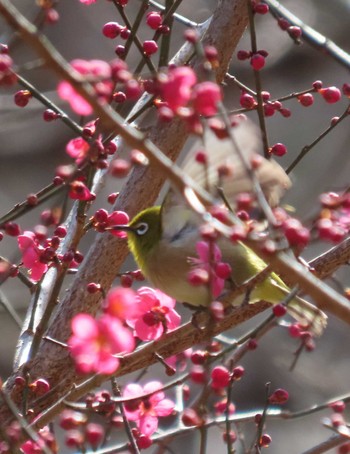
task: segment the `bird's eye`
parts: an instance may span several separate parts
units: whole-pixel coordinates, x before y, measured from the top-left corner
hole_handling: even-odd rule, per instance
[[[141,236],[142,235],[143,235],[148,231],[149,227],[148,223],[142,222],[138,224],[136,228],[136,233]]]

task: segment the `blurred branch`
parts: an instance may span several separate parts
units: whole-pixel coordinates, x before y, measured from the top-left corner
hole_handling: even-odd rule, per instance
[[[257,102],[257,111],[261,133],[265,158],[270,159],[269,146],[266,125],[264,110],[263,104],[264,104],[262,93],[262,79],[260,70],[253,69]],[[256,55],[258,50],[257,43],[257,39],[255,27],[255,23],[253,9],[253,4],[251,0],[247,0],[247,7],[249,20],[250,32],[251,51],[253,55]]]
[[[296,166],[307,154],[310,150],[314,147],[325,137],[337,126],[346,118],[348,118],[350,111],[350,105],[348,105],[345,110],[336,122],[332,122],[330,126],[319,135],[311,144],[307,145],[304,146],[301,151],[294,160],[288,167],[286,170],[286,173],[289,174]]]
[[[16,325],[20,328],[22,327],[22,321],[21,319],[12,305],[8,300],[5,294],[0,290],[0,304],[10,316]]]
[[[59,115],[60,120],[64,123],[71,129],[80,136],[83,134],[83,128],[74,121],[60,108],[46,96],[41,92],[26,79],[21,76],[17,73],[16,74],[17,80],[20,85],[31,92],[32,96],[40,101],[43,105],[52,110]],[[89,138],[85,138],[86,141],[89,141]]]
[[[178,22],[188,27],[191,27],[195,28],[199,25],[197,23],[177,13],[174,13],[173,16]],[[153,0],[149,0],[149,4],[159,9],[159,10],[164,12],[166,9],[166,7],[157,2]]]
[[[302,454],[322,454],[330,451],[331,449],[341,445],[347,442],[348,440],[345,436],[341,435],[334,435],[327,440],[303,452]]]
[[[263,0],[269,7],[272,14],[277,18],[285,18],[291,25],[300,27],[302,30],[302,39],[309,44],[319,50],[325,55],[329,56],[346,68],[350,70],[350,55],[332,41],[318,32],[314,29],[303,22],[286,8],[277,1],[275,0]]]

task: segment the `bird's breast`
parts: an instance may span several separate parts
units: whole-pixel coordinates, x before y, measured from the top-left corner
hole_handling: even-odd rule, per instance
[[[168,240],[162,239],[150,252],[144,264],[144,272],[146,276],[154,286],[160,289],[180,302],[185,302],[195,306],[208,306],[213,299],[208,285],[194,285],[189,282],[188,277],[189,272],[193,269],[193,259],[199,259],[196,250],[196,245],[198,241],[198,234],[196,231],[196,235],[188,235],[185,242],[184,239],[170,242]],[[221,261],[229,263],[231,267],[232,271],[231,281],[227,281],[225,288],[227,290],[246,281],[264,268],[265,264],[248,249],[238,243],[234,244],[230,241],[226,239],[218,240],[218,245],[222,255]]]
[[[169,243],[168,241],[161,240],[157,246],[150,252],[145,264],[144,271],[146,276],[153,285],[178,301],[196,306],[208,306],[212,300],[207,285],[194,286],[188,282],[188,275],[193,266],[191,263],[191,258],[197,258],[196,248],[195,250],[196,241],[194,240],[184,244],[181,241]]]

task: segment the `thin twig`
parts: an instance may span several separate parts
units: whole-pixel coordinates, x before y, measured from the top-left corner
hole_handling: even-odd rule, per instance
[[[348,69],[350,69],[350,55],[328,38],[324,36],[314,29],[303,22],[286,8],[277,1],[275,0],[263,0],[269,7],[272,14],[277,18],[281,17],[287,20],[291,25],[300,27],[302,30],[302,39],[317,49],[321,51],[323,55],[329,56]]]
[[[26,79],[17,73],[16,74],[17,80],[20,85],[30,91],[33,97],[39,100],[43,105],[52,110],[59,115],[58,121],[59,119],[68,126],[72,130],[80,136],[82,136],[83,132],[83,128],[71,119],[64,111],[48,98],[32,84]],[[90,141],[89,138],[83,137],[88,142]]]
[[[286,173],[289,174],[296,166],[306,155],[310,150],[314,147],[326,136],[337,126],[339,125],[341,121],[342,121],[349,116],[350,110],[350,104],[349,104],[343,113],[336,122],[332,122],[330,126],[317,137],[311,144],[304,146],[300,153],[288,167],[286,170]]]
[[[196,28],[199,24],[177,13],[173,13],[173,15],[174,19],[178,21],[180,23],[190,28]],[[157,8],[161,11],[165,11],[166,8],[164,6],[157,2],[153,0],[149,0],[149,3]]]
[[[265,158],[269,159],[270,155],[269,152],[269,148],[265,118],[262,94],[262,85],[260,71],[253,69],[256,91],[257,103],[258,101],[257,108],[259,122],[262,138]],[[254,56],[258,51],[253,10],[252,4],[251,0],[247,0],[247,5],[249,21],[250,29],[250,37],[252,52]]]
[[[53,454],[52,450],[48,447],[41,437],[38,435],[36,431],[32,429],[25,419],[21,415],[21,413],[17,407],[12,400],[3,389],[0,389],[0,394],[5,404],[10,410],[14,417],[19,423],[21,428],[26,435],[32,440],[39,445],[41,450],[46,454]]]
[[[60,185],[58,186],[52,183],[40,190],[35,194],[37,202],[35,206],[29,203],[27,199],[15,205],[13,208],[0,218],[0,224],[3,224],[7,222],[11,221],[28,212],[32,210],[50,198],[62,191],[66,189],[66,185]]]
[[[10,302],[9,302],[7,298],[3,293],[4,292],[0,291],[0,305],[2,305],[6,311],[10,316],[17,326],[21,329],[22,325],[22,321]]]
[[[328,452],[333,448],[339,446],[348,441],[347,438],[341,435],[334,435],[327,440],[303,452],[302,454],[322,454]]]
[[[138,454],[140,453],[135,437],[134,437],[128,420],[125,411],[123,403],[119,403],[118,405],[120,411],[122,415],[124,425],[126,433],[129,439],[129,441],[133,449],[133,453]],[[113,393],[116,397],[120,397],[121,393],[119,387],[119,386],[115,378],[111,379]]]
[[[131,47],[132,42],[134,42],[142,57],[142,62],[148,66],[149,70],[153,73],[157,70],[156,69],[151,59],[144,53],[142,44],[140,40],[137,35],[137,31],[140,25],[145,12],[147,8],[147,0],[142,0],[142,4],[133,25],[131,23],[126,15],[124,7],[120,5],[114,0],[112,1],[118,10],[125,24],[131,33],[126,43],[125,48],[125,56],[123,56],[123,60],[126,57]]]

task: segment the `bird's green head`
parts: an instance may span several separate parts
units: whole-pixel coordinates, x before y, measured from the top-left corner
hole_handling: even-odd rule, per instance
[[[140,267],[143,269],[149,253],[153,248],[160,241],[162,233],[161,218],[161,206],[156,206],[154,207],[148,208],[136,215],[125,229],[128,235],[128,245],[136,260]]]

